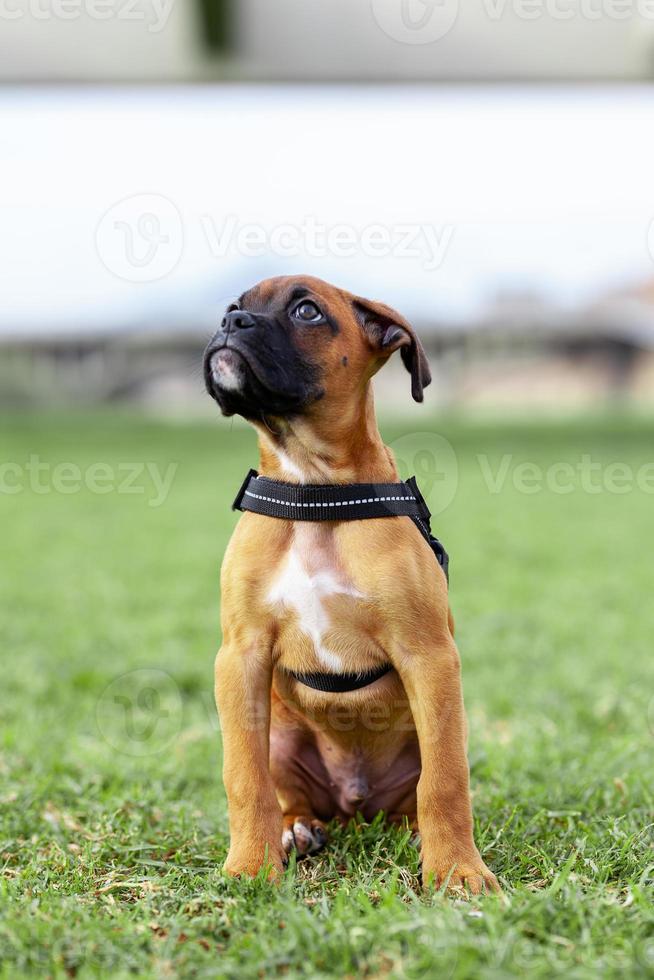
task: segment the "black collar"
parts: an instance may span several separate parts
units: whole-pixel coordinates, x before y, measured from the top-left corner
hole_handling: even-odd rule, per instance
[[[444,547],[431,533],[431,514],[414,477],[399,483],[367,484],[289,484],[262,476],[250,469],[233,503],[233,510],[248,511],[274,518],[297,521],[328,521],[361,520],[407,516],[413,521],[429,545],[448,580],[449,559]],[[291,674],[295,679],[315,689],[327,692],[343,692],[357,689],[378,679],[390,670],[390,664],[362,675],[308,674]]]

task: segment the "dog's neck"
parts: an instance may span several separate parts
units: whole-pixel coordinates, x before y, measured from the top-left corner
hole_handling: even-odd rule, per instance
[[[392,453],[384,444],[378,429],[371,386],[367,384],[360,397],[347,407],[331,411],[323,410],[310,417],[299,416],[292,419],[271,419],[255,424],[259,437],[260,464],[258,473],[272,479],[293,483],[339,483],[394,482],[399,478]]]

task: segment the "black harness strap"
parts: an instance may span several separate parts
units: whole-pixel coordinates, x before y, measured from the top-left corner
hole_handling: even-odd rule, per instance
[[[359,673],[347,673],[339,674],[315,672],[309,673],[301,673],[290,671],[284,671],[295,680],[313,689],[327,693],[344,693],[360,689],[373,683],[387,674],[393,669],[391,664],[386,664],[377,669]]]
[[[267,516],[291,520],[318,521],[358,520],[371,518],[401,516],[422,517],[427,506],[414,488],[407,483],[388,484],[304,485],[289,484],[259,476],[256,471],[250,470],[233,505],[233,509],[252,511]]]
[[[250,470],[233,503],[233,510],[248,511],[274,518],[297,521],[326,521],[361,520],[407,516],[411,518],[431,548],[448,581],[449,557],[441,542],[431,534],[431,514],[413,476],[407,482],[384,484],[360,484],[296,485],[273,480],[259,475],[255,470]],[[392,667],[388,664],[379,669],[361,674],[301,673],[288,672],[298,681],[317,690],[338,693],[355,690],[372,683],[390,671]]]

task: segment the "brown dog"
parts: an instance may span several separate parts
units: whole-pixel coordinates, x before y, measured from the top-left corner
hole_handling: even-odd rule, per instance
[[[474,845],[459,657],[453,635],[446,580],[424,538],[410,518],[303,523],[246,512],[240,520],[225,555],[222,571],[223,645],[216,659],[216,696],[222,726],[231,844],[225,867],[230,874],[255,874],[268,862],[272,875],[281,871],[293,846],[301,856],[319,850],[327,840],[323,820],[351,818],[358,810],[369,819],[382,809],[391,822],[406,820],[420,833],[423,879],[476,892],[499,887]],[[418,402],[431,379],[424,351],[410,324],[388,306],[356,297],[317,279],[303,276],[269,279],[248,291],[230,308],[205,353],[206,385],[226,416],[239,413],[255,426],[259,436],[260,474],[288,483],[336,484],[394,482],[399,478],[392,453],[382,442],[375,419],[371,379],[395,350],[400,349]],[[394,668],[371,685],[341,695],[317,691],[294,680],[290,672],[363,673],[386,663]]]

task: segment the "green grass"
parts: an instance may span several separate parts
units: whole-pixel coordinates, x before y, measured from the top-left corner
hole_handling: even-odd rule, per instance
[[[148,493],[0,493],[2,529],[0,723],[0,975],[148,977],[540,977],[651,976],[654,972],[652,792],[654,709],[652,610],[654,495],[637,488],[629,492],[522,493],[514,486],[515,464],[529,460],[544,468],[561,461],[623,462],[636,470],[654,458],[654,424],[629,419],[502,425],[420,420],[449,438],[459,462],[458,492],[433,524],[452,554],[452,604],[456,616],[468,712],[477,838],[486,859],[505,885],[507,903],[489,899],[469,903],[419,892],[416,854],[405,833],[361,824],[337,831],[326,853],[290,869],[281,886],[225,880],[220,871],[227,844],[218,729],[212,701],[212,665],[219,638],[218,573],[223,551],[235,519],[228,506],[248,466],[256,464],[253,436],[238,425],[157,423],[117,416],[4,418],[1,458],[23,465],[31,454],[50,464],[178,463],[170,495],[160,507],[148,507]],[[492,471],[511,453],[508,478],[498,494],[486,487],[478,454],[486,454]],[[415,466],[430,469],[422,438],[414,436]],[[451,480],[434,484],[433,503],[452,486]]]

